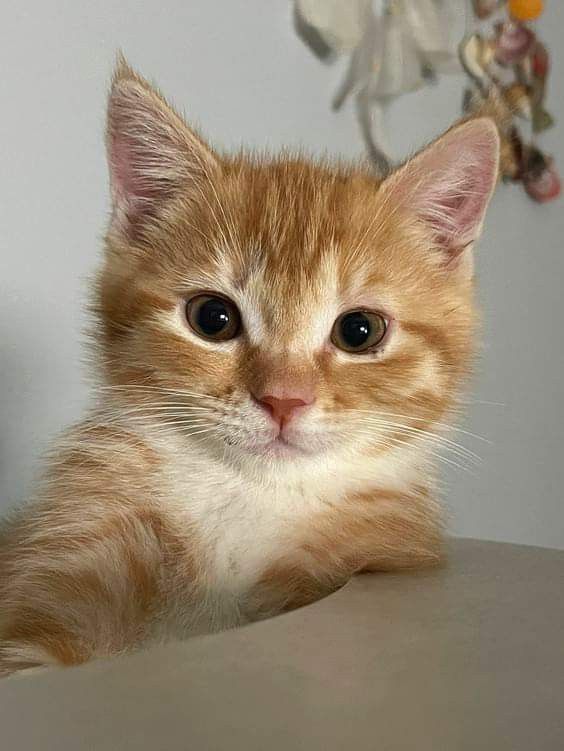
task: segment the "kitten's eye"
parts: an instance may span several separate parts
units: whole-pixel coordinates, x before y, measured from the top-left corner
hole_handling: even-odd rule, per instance
[[[345,351],[353,353],[361,353],[375,347],[384,339],[388,325],[387,320],[380,314],[368,311],[358,310],[348,312],[339,317],[334,324],[331,336],[331,340],[335,346]]]
[[[200,294],[188,301],[186,305],[186,317],[192,329],[201,337],[217,341],[224,341],[235,338],[239,333],[241,325],[241,320],[239,312],[235,304],[227,299],[212,295]]]

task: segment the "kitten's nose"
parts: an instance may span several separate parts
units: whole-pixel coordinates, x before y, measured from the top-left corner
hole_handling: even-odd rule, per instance
[[[300,408],[310,405],[313,401],[313,397],[303,395],[303,398],[298,396],[278,397],[270,394],[266,394],[259,397],[255,397],[256,401],[265,409],[280,426],[291,419]]]

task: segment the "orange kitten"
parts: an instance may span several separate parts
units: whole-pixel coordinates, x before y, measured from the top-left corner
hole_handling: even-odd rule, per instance
[[[310,602],[339,587],[354,573],[432,564],[441,557],[440,519],[434,498],[432,458],[470,362],[476,336],[471,255],[497,175],[498,137],[492,121],[480,119],[460,124],[380,183],[365,169],[317,163],[286,155],[269,160],[244,154],[229,158],[215,153],[145,81],[120,62],[110,93],[107,136],[113,205],[104,266],[96,285],[97,344],[103,379],[95,409],[66,435],[49,465],[37,500],[7,524],[0,553],[0,666],[4,672],[37,664],[74,664],[155,641],[234,626]]]

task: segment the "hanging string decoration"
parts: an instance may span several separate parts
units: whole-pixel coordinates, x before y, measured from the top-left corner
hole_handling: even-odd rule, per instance
[[[548,51],[538,39],[531,25],[543,12],[543,0],[380,0],[378,13],[373,0],[294,0],[295,26],[301,37],[321,59],[331,60],[339,55],[350,55],[347,72],[333,100],[333,108],[338,110],[349,96],[354,96],[359,125],[371,160],[379,173],[386,173],[393,161],[384,137],[383,118],[385,110],[397,97],[435,83],[441,75],[466,72],[471,82],[463,97],[463,109],[467,116],[490,115],[497,124],[502,142],[501,173],[505,180],[521,181],[530,196],[540,202],[552,200],[560,193],[560,181],[553,160],[541,151],[537,144],[538,134],[552,126],[553,121],[544,104],[549,65]],[[457,34],[460,18],[470,19],[467,3],[471,3],[476,29],[460,42],[461,30]],[[526,142],[517,124],[518,119],[532,131]]]
[[[457,41],[452,32],[456,13],[460,14],[461,0],[382,0],[382,13],[375,13],[373,0],[295,0],[295,24],[299,34],[319,57],[329,59],[343,53],[351,53],[346,75],[333,100],[333,109],[339,109],[350,95],[354,95],[359,124],[369,155],[378,171],[385,172],[391,165],[390,149],[386,146],[382,123],[383,111],[395,98],[435,82],[439,75],[461,71],[457,50]]]
[[[554,120],[545,107],[545,102],[550,62],[548,51],[538,38],[531,23],[540,17],[544,9],[543,0],[509,0],[503,3],[496,0],[472,0],[476,21],[481,21],[480,30],[464,38],[460,45],[460,60],[471,81],[471,85],[465,93],[463,108],[468,115],[488,113],[496,121],[502,141],[501,174],[505,181],[521,181],[529,196],[542,204],[555,199],[561,193],[561,182],[553,160],[540,149],[538,140],[541,133],[554,125]],[[528,130],[528,139],[522,132]]]

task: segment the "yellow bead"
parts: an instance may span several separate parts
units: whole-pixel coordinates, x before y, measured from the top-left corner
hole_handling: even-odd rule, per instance
[[[543,0],[509,0],[509,13],[516,19],[522,21],[529,21],[538,18],[542,13],[544,9],[544,4]]]

